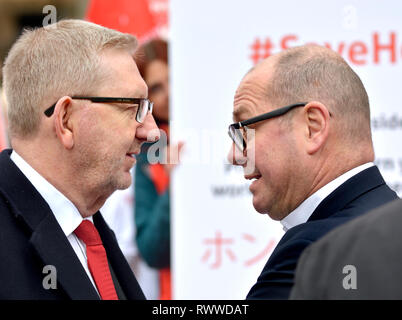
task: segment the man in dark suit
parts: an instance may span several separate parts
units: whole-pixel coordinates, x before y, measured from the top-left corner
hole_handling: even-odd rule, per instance
[[[147,87],[140,75],[133,58],[137,43],[135,37],[79,20],[64,20],[54,25],[24,32],[10,50],[3,69],[4,88],[8,107],[9,133],[12,149],[3,151],[0,156],[0,299],[145,299],[144,295],[118,245],[114,233],[107,225],[98,210],[115,190],[128,188],[131,183],[130,171],[143,142],[157,139],[157,128],[151,113],[152,105],[147,99]]]
[[[291,293],[290,299],[402,299],[402,288],[401,284],[402,274],[402,243],[400,239],[402,220],[402,200],[398,199],[380,207],[334,230],[305,250],[300,259],[296,270],[295,285]]]
[[[234,142],[229,157],[233,164],[243,166],[245,178],[253,181],[250,187],[253,197],[253,205],[258,212],[267,214],[273,219],[281,222],[286,232],[271,255],[257,281],[248,294],[247,299],[288,299],[291,289],[297,262],[304,249],[332,229],[368,211],[396,198],[396,194],[386,185],[377,167],[373,164],[374,154],[371,136],[369,103],[367,94],[359,77],[338,54],[324,47],[309,45],[289,49],[263,60],[244,77],[235,94],[233,117],[236,122],[229,126],[229,134]]]

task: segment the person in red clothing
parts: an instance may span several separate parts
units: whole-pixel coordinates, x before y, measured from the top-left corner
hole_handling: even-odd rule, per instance
[[[160,275],[160,300],[171,300],[170,251],[170,213],[169,180],[171,170],[176,166],[169,162],[151,164],[147,158],[147,151],[151,144],[145,144],[138,158],[135,175],[135,217],[137,246],[142,257],[150,267],[159,269]],[[148,86],[148,97],[154,102],[153,115],[158,126],[164,133],[167,139],[166,154],[170,155],[169,130],[169,75],[167,42],[159,39],[154,39],[139,48],[136,55],[136,60],[140,73]],[[178,154],[182,147],[182,142],[176,147]]]

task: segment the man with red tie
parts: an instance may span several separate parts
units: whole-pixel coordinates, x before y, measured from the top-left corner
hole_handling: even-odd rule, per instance
[[[152,115],[152,103],[147,98],[147,87],[140,75],[133,58],[137,45],[135,37],[80,20],[65,20],[50,26],[24,32],[10,50],[3,70],[4,88],[8,105],[9,135],[12,148],[4,150],[0,155],[0,281],[0,299],[145,299],[144,295],[117,243],[114,233],[107,225],[98,210],[115,190],[129,188],[132,179],[130,172],[143,142],[157,140],[159,132]]]

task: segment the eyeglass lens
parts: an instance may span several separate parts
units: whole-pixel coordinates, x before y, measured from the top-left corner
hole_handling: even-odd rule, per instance
[[[136,120],[140,123],[142,123],[145,119],[146,115],[147,117],[148,111],[152,113],[152,109],[153,105],[149,100],[143,100],[142,99],[139,105],[139,109],[137,113],[137,117]]]
[[[244,150],[246,144],[242,130],[243,129],[236,129],[232,126],[231,126],[229,131],[229,135],[232,139],[239,150],[242,151]]]

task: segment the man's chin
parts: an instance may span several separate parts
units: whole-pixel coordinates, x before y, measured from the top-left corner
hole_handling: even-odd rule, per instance
[[[131,174],[129,171],[125,171],[118,181],[116,181],[115,188],[117,190],[124,190],[130,187],[132,183],[132,179]]]
[[[254,208],[258,213],[263,214],[267,214],[268,210],[266,207],[267,206],[262,205],[256,198],[254,195],[253,200],[253,204]]]
[[[279,218],[274,214],[273,213],[269,205],[265,203],[265,204],[258,201],[259,200],[254,197],[253,198],[253,204],[254,208],[258,213],[269,216],[272,220],[282,220]]]

